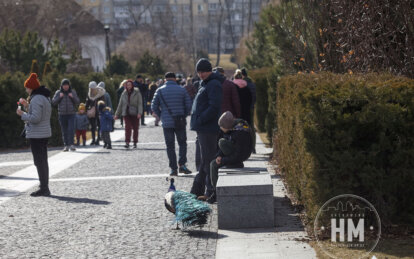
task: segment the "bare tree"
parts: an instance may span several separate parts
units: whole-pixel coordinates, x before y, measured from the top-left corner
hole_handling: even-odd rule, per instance
[[[219,66],[220,61],[221,47],[220,45],[221,41],[221,30],[223,21],[223,17],[224,9],[222,6],[222,4],[221,0],[219,0],[220,15],[218,20],[217,23],[218,30],[217,41],[217,55],[216,66]]]
[[[248,34],[250,34],[251,25],[252,21],[252,0],[249,0],[248,15]]]
[[[229,0],[224,0],[226,5],[228,20],[230,33],[233,49],[237,48],[236,47],[236,43],[235,36],[233,31],[232,20],[230,8],[230,5]]]

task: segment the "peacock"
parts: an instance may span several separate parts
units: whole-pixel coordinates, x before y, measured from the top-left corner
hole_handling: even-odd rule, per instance
[[[174,183],[174,178],[170,178],[170,186],[164,200],[165,206],[171,213],[175,214],[175,221],[178,229],[178,223],[182,223],[183,227],[194,226],[201,226],[206,224],[208,216],[211,211],[210,207],[205,203],[201,201],[197,200],[196,195],[187,192],[176,190]]]

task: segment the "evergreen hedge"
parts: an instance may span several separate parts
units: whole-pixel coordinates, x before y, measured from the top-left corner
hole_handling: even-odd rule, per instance
[[[259,131],[262,132],[266,131],[266,119],[268,111],[268,97],[267,99],[268,91],[268,82],[267,78],[268,74],[268,68],[262,68],[262,69],[250,71],[249,75],[252,79],[256,86],[256,96],[257,100],[255,108],[256,127],[257,126]]]
[[[414,225],[414,187],[414,80],[385,74],[351,75],[340,75],[329,73],[284,76],[278,84],[276,105],[277,117],[277,129],[275,145],[281,168],[290,189],[307,209],[307,214],[311,223],[321,205],[329,199],[340,194],[350,193],[364,197],[372,203],[379,212],[383,224],[403,224]]]
[[[0,76],[0,122],[0,148],[14,148],[23,147],[27,145],[26,141],[19,136],[23,128],[24,124],[16,113],[18,99],[22,97],[26,98],[27,96],[23,85],[28,76],[22,73],[18,72],[16,73],[7,73]],[[85,103],[88,92],[88,85],[91,80],[97,82],[104,81],[106,86],[106,91],[110,94],[114,110],[117,106],[117,97],[116,90],[118,89],[120,82],[126,78],[125,76],[119,76],[109,77],[102,73],[90,73],[85,75],[77,74],[69,74],[63,75],[56,72],[50,73],[41,80],[41,84],[46,86],[52,91],[51,98],[58,89],[63,78],[67,78],[71,81],[72,88],[76,90],[81,102]],[[53,107],[51,120],[52,136],[49,140],[49,144],[53,146],[58,146],[62,145],[61,129],[58,120],[57,107]]]

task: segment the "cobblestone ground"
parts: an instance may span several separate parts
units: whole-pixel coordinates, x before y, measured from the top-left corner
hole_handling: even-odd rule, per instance
[[[161,127],[145,126],[140,128],[138,149],[125,150],[123,141],[115,142],[113,150],[109,151],[103,149],[53,177],[57,181],[51,181],[50,186],[53,195],[51,197],[33,198],[26,193],[0,205],[0,258],[214,258],[217,239],[216,207],[213,205],[213,214],[205,227],[177,231],[172,223],[173,215],[164,208],[164,196],[168,188],[168,184],[164,176],[149,176],[169,173],[168,163]],[[195,133],[188,131],[188,166],[194,170]],[[178,177],[176,184],[177,189],[189,191],[194,177]],[[142,174],[142,178],[105,179],[109,176],[128,176]],[[92,180],[82,180],[70,181],[74,178],[91,177],[102,177]],[[18,167],[12,169],[18,171]]]

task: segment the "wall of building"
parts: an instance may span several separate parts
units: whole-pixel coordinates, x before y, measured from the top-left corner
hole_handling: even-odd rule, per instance
[[[222,53],[232,53],[238,45],[241,38],[249,33],[253,28],[254,22],[258,20],[260,11],[262,6],[267,3],[267,0],[77,0],[77,2],[90,12],[100,21],[111,26],[111,49],[114,50],[118,45],[122,43],[131,32],[143,28],[149,28],[156,33],[174,35],[180,43],[187,47],[194,41],[197,50],[203,50],[212,53],[216,53],[219,47]]]
[[[83,59],[91,59],[92,66],[95,71],[100,72],[105,68],[106,57],[105,46],[106,48],[105,41],[105,35],[100,35],[96,36],[81,36],[79,39],[79,43],[81,47],[82,51],[81,54]]]

